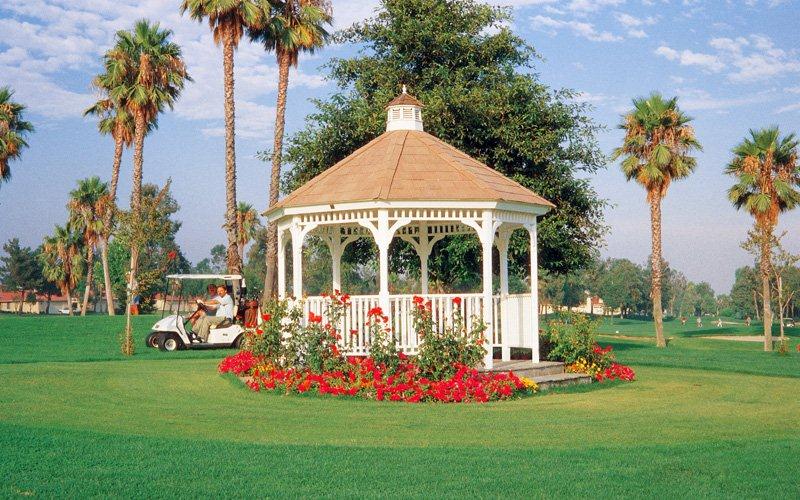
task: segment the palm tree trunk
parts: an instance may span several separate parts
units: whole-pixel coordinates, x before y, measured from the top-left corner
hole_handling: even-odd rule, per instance
[[[111,281],[108,260],[108,241],[104,238],[101,244],[101,260],[104,276],[104,286],[105,298],[107,303],[108,315],[113,317],[115,314],[113,297],[113,293],[111,287]]]
[[[226,135],[225,139],[226,157],[226,228],[228,244],[227,249],[227,265],[229,273],[241,273],[241,265],[238,252],[238,230],[236,206],[236,170],[235,147],[235,112],[234,89],[234,46],[232,38],[228,35],[224,39],[223,48],[224,92],[225,121]]]
[[[776,278],[777,292],[777,301],[779,318],[779,322],[780,336],[781,342],[785,341],[784,320],[784,305],[783,298],[782,281],[782,277],[778,274]]]
[[[87,269],[86,282],[81,312],[81,316],[85,316],[88,308],[88,302],[91,291],[93,276],[94,249],[92,245],[88,245],[87,254]]]
[[[659,193],[652,193],[650,202],[651,216],[651,232],[652,244],[651,267],[652,272],[651,293],[657,347],[666,347],[663,331],[663,319],[661,282],[662,278],[661,262],[662,258],[661,237],[661,201]]]
[[[143,169],[143,144],[146,131],[146,120],[142,111],[138,111],[135,116],[134,152],[133,163],[133,183],[131,197],[131,210],[133,214],[133,224],[141,225],[141,196]],[[133,355],[135,350],[133,339],[130,314],[131,299],[136,292],[133,285],[136,281],[140,244],[136,229],[134,233],[131,249],[130,270],[128,281],[128,288],[126,308],[126,325],[121,352],[126,355]]]
[[[279,199],[279,194],[283,139],[285,123],[285,116],[289,71],[291,59],[289,53],[282,51],[278,53],[279,73],[276,118],[274,137],[273,154],[270,176],[269,201],[269,206],[275,205]],[[266,251],[266,274],[263,297],[264,301],[275,296],[277,281],[277,226],[273,223],[269,223],[267,228]]]
[[[770,235],[768,231],[764,230],[761,243],[761,291],[764,310],[764,351],[772,351],[772,291],[770,290],[769,281],[770,261],[769,257],[771,249],[770,246]]]
[[[771,231],[766,228],[762,228],[760,269],[762,282],[763,320],[764,344],[764,351],[772,351],[772,317],[771,302],[770,275]]]
[[[113,211],[113,207],[116,202],[116,194],[123,151],[123,142],[121,132],[115,138],[115,144],[114,159],[112,167],[112,173],[109,191],[109,196],[112,203],[104,217],[104,234],[101,243],[101,258],[103,269],[105,294],[107,305],[108,315],[114,317],[115,313],[113,295],[108,260],[108,244],[110,239]]]
[[[71,291],[68,287],[66,290],[66,294],[68,313],[69,316],[74,316],[71,298],[72,300]]]

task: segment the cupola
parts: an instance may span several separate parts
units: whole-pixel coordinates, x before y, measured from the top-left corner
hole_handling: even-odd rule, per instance
[[[403,85],[401,94],[394,99],[386,106],[387,114],[387,124],[386,131],[407,130],[412,130],[423,131],[422,110],[423,104],[408,93],[405,85]]]

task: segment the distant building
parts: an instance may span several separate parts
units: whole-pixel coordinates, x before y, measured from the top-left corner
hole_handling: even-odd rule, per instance
[[[22,308],[22,313],[27,314],[63,314],[62,310],[67,312],[67,297],[60,295],[51,295],[48,302],[48,295],[40,294],[36,294],[36,300],[32,301],[24,300]],[[0,312],[5,313],[17,313],[19,310],[21,296],[20,292],[6,291],[0,291]],[[101,313],[107,312],[107,306],[105,301],[101,296],[100,300],[93,301],[90,299],[90,311]],[[72,306],[75,311],[79,313],[82,300],[82,293],[79,298],[77,295],[72,297]]]

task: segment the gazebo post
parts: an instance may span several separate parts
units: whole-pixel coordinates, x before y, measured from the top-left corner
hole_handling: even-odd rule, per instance
[[[508,275],[508,250],[510,238],[513,231],[503,226],[498,233],[496,240],[496,245],[498,249],[500,270],[500,304],[501,322],[500,320],[502,338],[501,357],[502,361],[511,361],[510,348],[508,331],[509,321],[507,304],[509,292]]]
[[[306,232],[299,224],[296,217],[292,222],[290,229],[292,244],[293,284],[293,296],[297,299],[302,298],[302,252],[303,242]]]
[[[388,270],[388,250],[393,235],[390,232],[388,214],[388,209],[378,209],[377,231],[375,235],[375,240],[379,250],[379,304],[385,315],[390,316],[390,300],[388,284],[389,275]]]
[[[427,223],[422,221],[419,225],[419,246],[415,245],[420,261],[420,276],[421,294],[426,296],[429,292],[428,259],[432,245],[430,244],[427,231]]]
[[[484,367],[487,369],[493,369],[493,333],[494,329],[493,306],[493,293],[492,252],[495,229],[493,218],[493,212],[490,210],[484,210],[482,216],[483,220],[481,226],[480,239],[482,246],[482,281],[483,289],[482,293],[483,297],[483,319],[487,326],[485,336],[487,352],[484,358]]]
[[[283,228],[278,228],[278,248],[277,261],[278,283],[278,297],[283,300],[286,296],[286,270],[285,255],[286,249],[285,232]]]
[[[537,364],[540,360],[539,342],[538,291],[538,253],[537,230],[537,222],[535,218],[533,223],[526,226],[530,237],[530,272],[531,294],[531,330],[532,362]]]

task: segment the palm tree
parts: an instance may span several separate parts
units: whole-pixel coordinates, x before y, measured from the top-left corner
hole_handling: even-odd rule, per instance
[[[23,119],[24,105],[17,103],[12,100],[14,92],[8,86],[0,88],[0,183],[9,181],[11,176],[9,160],[19,159],[23,148],[28,147],[25,137],[34,130],[33,125]]]
[[[141,220],[143,155],[143,146],[148,127],[153,126],[158,116],[167,106],[171,109],[189,77],[182,57],[181,48],[171,40],[172,30],[161,29],[158,23],[152,23],[147,20],[140,20],[135,25],[133,31],[117,31],[115,47],[108,53],[106,69],[113,81],[125,81],[130,83],[112,88],[109,96],[117,102],[124,102],[134,121],[133,183],[131,197],[132,219],[134,223]],[[134,286],[138,267],[139,245],[133,244],[131,250],[130,271],[128,279],[129,294],[135,293]],[[123,349],[124,354],[133,354],[133,349],[130,316],[130,308],[126,307],[126,325]]]
[[[269,195],[270,207],[278,202],[283,138],[285,122],[286,101],[290,67],[297,66],[300,52],[312,53],[327,42],[329,35],[324,26],[332,21],[330,3],[326,0],[283,0],[274,2],[262,26],[250,30],[250,34],[253,39],[263,43],[267,51],[275,51],[279,70],[277,105]],[[277,227],[273,224],[269,224],[267,234],[267,269],[264,292],[264,300],[274,295],[275,290],[277,259]]]
[[[237,209],[237,226],[239,230],[237,240],[239,260],[244,263],[244,251],[247,244],[251,241],[256,238],[258,230],[261,226],[257,212],[251,204],[243,202],[239,202]]]
[[[226,150],[226,229],[228,241],[227,254],[228,273],[240,273],[242,264],[237,248],[236,185],[234,74],[234,53],[247,27],[261,24],[264,11],[259,1],[249,0],[182,0],[181,13],[189,12],[192,18],[201,21],[207,18],[209,26],[213,33],[214,40],[217,45],[222,45],[223,55],[225,126],[226,130],[225,146]]]
[[[633,100],[633,109],[623,117],[624,121],[619,127],[625,131],[624,143],[611,154],[615,160],[622,157],[622,170],[628,181],[635,180],[646,189],[648,202],[650,206],[652,251],[651,256],[651,294],[657,346],[666,347],[663,329],[661,288],[662,276],[661,219],[661,203],[672,181],[684,178],[692,173],[696,165],[696,159],[689,153],[703,149],[695,137],[693,128],[688,123],[692,120],[677,107],[677,98],[666,99],[654,91],[648,98],[637,98]]]
[[[737,178],[737,182],[728,191],[729,199],[737,209],[745,209],[754,217],[756,238],[760,248],[760,261],[759,268],[762,282],[764,337],[764,351],[772,351],[772,322],[770,276],[772,270],[771,253],[774,240],[774,232],[780,213],[795,208],[800,202],[800,173],[797,162],[798,141],[793,133],[781,138],[778,126],[757,130],[750,130],[750,135],[733,149],[734,157],[726,168],[726,173]]]
[[[108,264],[108,245],[113,227],[112,220],[116,202],[116,195],[123,152],[125,147],[130,147],[133,141],[134,131],[134,122],[126,103],[113,100],[109,97],[115,88],[128,84],[127,80],[115,81],[113,77],[120,77],[129,75],[113,75],[108,71],[94,78],[93,85],[103,93],[103,97],[90,107],[85,110],[84,116],[93,115],[98,117],[98,130],[101,135],[110,135],[114,141],[114,154],[109,192],[109,201],[103,221],[104,231],[100,242],[101,258],[104,276],[104,284],[108,314],[114,316],[114,306],[110,275]],[[107,53],[103,61],[107,64],[112,60]],[[115,91],[119,94],[125,92]]]
[[[82,233],[86,254],[86,280],[81,315],[85,316],[87,311],[89,297],[93,281],[94,255],[99,243],[106,232],[104,222],[110,200],[108,184],[101,181],[98,176],[94,176],[83,180],[79,180],[77,188],[70,192],[70,199],[68,203],[69,217],[69,224]]]
[[[66,227],[56,225],[54,235],[45,237],[40,255],[40,261],[42,265],[43,274],[46,279],[56,284],[66,298],[70,316],[73,316],[72,299],[71,292],[76,286],[82,274],[83,264],[81,245],[81,235],[75,232],[67,225]]]

